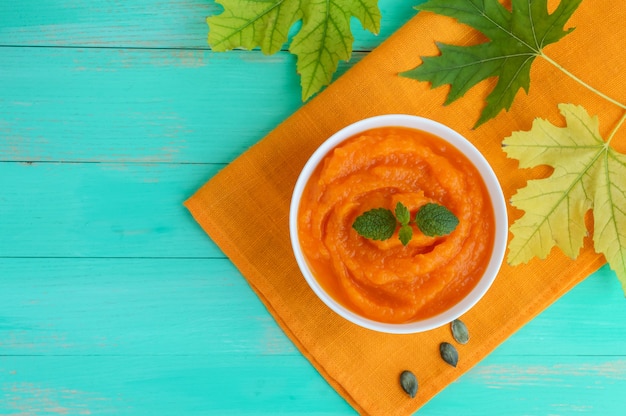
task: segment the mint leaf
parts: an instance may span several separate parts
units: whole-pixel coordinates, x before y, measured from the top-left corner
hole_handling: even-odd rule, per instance
[[[420,208],[416,215],[416,223],[417,225],[424,235],[432,237],[433,236],[443,236],[451,233],[455,229],[459,222],[458,218],[448,209],[445,206],[434,203],[427,203]]]
[[[413,230],[410,224],[410,213],[407,207],[398,201],[395,208],[395,216],[391,210],[384,208],[380,208],[372,209],[362,214],[356,218],[352,226],[360,236],[374,240],[386,240],[392,237],[399,223],[400,227],[398,238],[405,247],[413,237]],[[443,236],[453,232],[459,222],[457,217],[449,210],[444,206],[434,203],[428,203],[421,207],[416,216],[415,222],[423,234],[427,236]]]
[[[397,220],[400,224],[404,226],[407,225],[410,221],[410,213],[407,207],[405,206],[400,202],[398,202],[395,208],[395,215]]]
[[[413,234],[413,230],[412,227],[407,224],[402,226],[399,231],[399,238],[403,245],[406,246],[409,242],[411,239]]]
[[[397,222],[391,210],[383,208],[378,208],[367,211],[356,218],[353,224],[353,228],[362,236],[374,240],[385,240],[392,237],[397,225]]]

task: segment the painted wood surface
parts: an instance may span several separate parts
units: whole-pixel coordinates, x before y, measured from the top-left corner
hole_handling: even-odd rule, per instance
[[[150,1],[0,0],[0,415],[220,415],[263,414],[349,415],[355,412],[328,385],[284,335],[236,269],[190,218],[182,204],[198,187],[302,105],[293,56],[284,51],[269,57],[256,52],[213,53],[207,45],[205,17],[221,8],[210,0],[164,0]],[[626,404],[626,300],[613,273],[605,266],[546,310],[465,375],[438,395],[418,413],[426,415],[623,415]],[[413,16],[412,2],[380,0],[384,20],[379,37],[364,31],[354,22],[356,56],[338,72],[343,72]]]

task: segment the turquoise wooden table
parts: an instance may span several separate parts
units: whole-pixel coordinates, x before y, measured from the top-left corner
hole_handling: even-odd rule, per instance
[[[205,17],[221,9],[210,0],[164,0],[150,1],[0,0],[0,415],[192,415],[289,414],[350,415],[354,411],[321,377],[280,330],[239,273],[195,223],[181,204],[204,182],[302,105],[294,57],[285,51],[269,57],[256,52],[213,53],[207,45]],[[626,415],[626,301],[614,274],[604,266],[508,340],[491,355],[429,402],[419,413],[426,415]],[[411,1],[381,0],[382,30],[377,38],[353,24],[356,37],[354,58],[340,67],[339,76],[415,14]]]

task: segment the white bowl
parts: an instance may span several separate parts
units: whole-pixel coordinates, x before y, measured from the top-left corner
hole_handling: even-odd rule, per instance
[[[316,295],[332,310],[349,321],[362,327],[381,332],[400,334],[423,332],[446,324],[459,317],[475,305],[487,291],[496,277],[502,263],[507,242],[508,222],[505,200],[498,180],[490,165],[480,152],[466,139],[451,128],[432,120],[416,116],[397,114],[388,114],[361,120],[342,129],[326,140],[313,154],[305,165],[296,183],[291,200],[289,222],[291,242],[294,254],[300,269],[307,282]],[[372,320],[359,315],[339,303],[328,294],[316,279],[309,267],[303,253],[299,242],[297,220],[302,193],[311,175],[323,158],[341,142],[361,132],[380,127],[404,127],[424,131],[439,137],[460,150],[474,165],[481,175],[491,200],[495,217],[495,237],[490,260],[482,277],[469,294],[451,308],[435,316],[422,320],[399,324],[385,323]]]

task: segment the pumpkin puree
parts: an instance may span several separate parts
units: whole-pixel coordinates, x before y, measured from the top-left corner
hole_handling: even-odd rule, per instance
[[[431,317],[450,308],[468,294],[477,283],[489,263],[495,232],[495,219],[488,193],[477,169],[461,152],[438,137],[422,131],[398,127],[386,127],[367,131],[344,141],[324,158],[306,185],[299,208],[298,233],[302,249],[312,272],[328,294],[345,307],[372,320],[390,323],[404,323]],[[394,211],[397,202],[402,202],[411,212],[413,237],[405,248],[396,235],[386,241],[375,241],[360,236],[352,227],[355,217],[373,208],[387,208]],[[457,216],[459,224],[451,234],[441,237],[428,237],[422,234],[413,222],[417,210],[430,201],[445,206]]]

